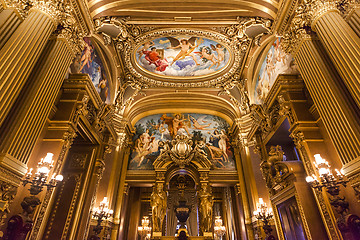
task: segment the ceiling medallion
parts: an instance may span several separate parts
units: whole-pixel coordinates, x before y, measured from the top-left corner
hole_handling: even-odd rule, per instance
[[[217,32],[192,29],[164,29],[147,32],[131,39],[131,43],[120,43],[122,47],[118,47],[127,69],[127,79],[142,83],[148,86],[175,87],[211,87],[224,85],[234,79],[239,80],[240,76],[236,76],[240,73],[241,61],[248,48],[248,41],[243,41],[239,42],[238,39],[228,37]]]

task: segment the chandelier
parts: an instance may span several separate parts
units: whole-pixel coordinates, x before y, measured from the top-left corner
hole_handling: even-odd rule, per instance
[[[32,173],[33,169],[34,168],[30,168],[28,172],[25,175],[23,180],[22,181],[24,186],[25,186],[30,183],[30,188],[29,190],[31,195],[37,195],[44,189],[42,188],[46,186],[48,190],[54,188],[58,183],[59,182],[63,180],[63,176],[61,175],[56,175],[54,172],[52,176],[49,181],[48,179],[50,171],[53,167],[54,160],[53,159],[53,153],[47,153],[46,157],[41,159],[37,166],[36,172],[34,174]]]
[[[110,210],[109,207],[109,203],[107,199],[107,197],[104,197],[103,201],[101,201],[99,206],[98,208],[94,208],[92,214],[93,218],[97,219],[97,224],[94,228],[93,230],[96,236],[100,233],[103,228],[101,225],[102,221],[107,219],[111,217],[113,214],[113,210]]]
[[[272,230],[271,226],[269,222],[273,215],[272,209],[267,207],[265,202],[264,202],[262,198],[259,198],[259,203],[257,206],[257,210],[254,211],[253,214],[257,219],[263,222],[263,229],[267,237],[266,239],[272,239],[273,237],[271,234]]]
[[[214,232],[216,239],[221,240],[223,235],[226,233],[226,229],[221,218],[221,216],[217,216],[215,217]]]
[[[138,232],[141,238],[146,240],[150,239],[151,235],[151,230],[149,217],[146,216],[145,215],[141,221],[141,226],[138,227]]]

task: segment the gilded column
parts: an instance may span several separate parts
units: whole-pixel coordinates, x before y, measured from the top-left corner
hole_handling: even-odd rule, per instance
[[[360,5],[358,4],[355,5],[349,6],[349,11],[350,12],[346,13],[345,19],[349,25],[360,38]]]
[[[347,22],[342,17],[337,7],[337,1],[329,0],[314,0],[304,8],[309,14],[312,29],[317,33],[327,52],[331,58],[335,66],[359,107],[360,105],[360,39]]]
[[[1,138],[0,150],[2,154],[2,158],[14,159],[22,163],[26,164],[40,134],[48,117],[68,68],[71,63],[72,57],[72,53],[68,46],[67,41],[63,38],[55,38],[48,41],[39,59],[19,97],[16,101],[13,108],[1,127],[0,140]]]
[[[4,46],[7,41],[15,31],[18,27],[22,21],[22,17],[16,8],[7,8],[0,12],[0,49]]]
[[[331,140],[342,162],[346,175],[351,177],[359,173],[360,158],[360,133],[359,116],[355,109],[357,108],[350,98],[348,91],[345,86],[343,86],[341,78],[333,66],[320,41],[312,39],[310,35],[306,34],[304,28],[297,31],[292,32],[284,38],[284,48],[289,50],[291,47],[294,51],[294,55],[299,67],[305,83],[308,89]],[[354,181],[353,186],[357,186]]]
[[[0,126],[4,121],[6,116],[9,112],[21,90],[25,83],[25,81],[29,75],[46,44],[52,32],[56,29],[60,12],[57,5],[50,1],[34,1],[34,4],[30,10],[29,14],[7,41],[0,51]]]

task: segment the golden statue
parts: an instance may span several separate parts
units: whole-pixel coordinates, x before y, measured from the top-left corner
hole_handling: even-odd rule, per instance
[[[200,208],[199,207],[200,215],[200,228],[203,233],[205,232],[209,232],[211,231],[213,215],[213,197],[212,195],[210,186],[207,184],[202,184],[200,192],[199,190]]]
[[[151,195],[151,202],[150,202],[152,209],[152,213],[153,231],[156,232],[161,232],[162,230],[162,226],[164,218],[166,214],[167,201],[167,197],[166,194],[163,189],[163,184],[159,183],[154,187],[153,193]]]

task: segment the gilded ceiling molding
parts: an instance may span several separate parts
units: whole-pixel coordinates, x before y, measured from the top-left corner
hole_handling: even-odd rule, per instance
[[[170,16],[178,14],[192,15],[197,14],[215,14],[220,15],[228,14],[233,15],[241,13],[245,13],[249,15],[267,15],[274,19],[276,16],[276,11],[279,5],[277,1],[273,0],[252,1],[248,0],[233,0],[231,1],[227,0],[222,2],[223,6],[228,6],[224,10],[218,7],[219,3],[215,3],[212,1],[202,1],[197,4],[201,4],[201,8],[194,2],[189,2],[185,8],[180,6],[173,10],[167,10],[173,3],[163,0],[153,1],[149,1],[146,3],[157,8],[148,8],[144,6],[144,1],[122,1],[124,0],[113,1],[91,0],[88,4],[91,11],[91,16],[95,18],[96,17],[108,15],[121,15],[125,12],[134,16],[145,16],[160,14]],[[208,10],[210,6],[218,10]]]

